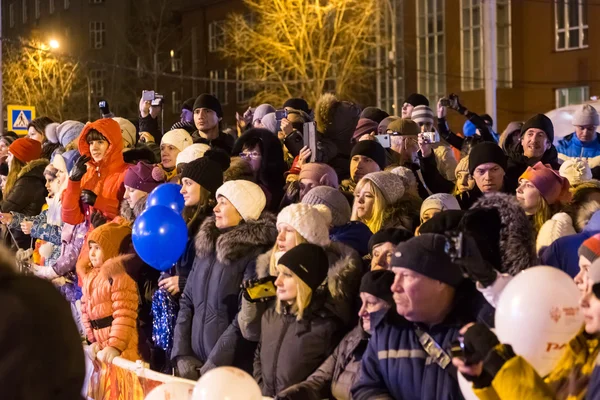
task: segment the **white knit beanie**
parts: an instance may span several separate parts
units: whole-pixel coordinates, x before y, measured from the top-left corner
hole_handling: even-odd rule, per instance
[[[433,194],[423,201],[420,211],[420,217],[422,221],[425,212],[430,209],[436,209],[441,211],[450,210],[461,210],[460,206],[457,200],[453,195],[446,193],[440,193],[436,194]]]
[[[118,123],[120,127],[123,141],[124,141],[124,148],[131,148],[135,147],[136,141],[136,135],[137,135],[135,126],[128,120],[120,117],[111,118]]]
[[[577,109],[573,116],[572,123],[575,126],[600,126],[600,118],[598,113],[596,109],[592,106],[588,104],[584,104],[582,107]]]
[[[177,155],[176,162],[176,166],[182,163],[188,163],[202,157],[206,151],[210,149],[209,145],[201,143],[196,143],[188,146],[184,149]]]
[[[321,204],[313,205],[297,203],[286,207],[278,214],[277,225],[285,223],[291,226],[309,243],[321,246],[326,246],[330,244],[329,233],[329,228],[332,222],[331,212],[327,206]]]
[[[536,252],[539,253],[543,248],[551,245],[556,240],[562,237],[576,234],[571,217],[567,213],[561,212],[556,214],[542,225],[538,234],[536,242]]]
[[[408,168],[403,166],[399,166],[392,169],[391,170],[392,173],[399,176],[402,180],[406,191],[412,192],[414,194],[418,195],[418,184],[417,179],[413,171]]]
[[[168,144],[173,146],[182,151],[187,147],[193,144],[193,139],[187,131],[183,129],[175,129],[165,133],[161,140],[161,144]]]
[[[559,174],[570,182],[571,186],[574,186],[586,181],[592,180],[592,173],[590,167],[588,163],[585,159],[577,158],[572,158],[564,161],[559,170]]]
[[[455,169],[455,174],[457,177],[459,172],[469,172],[469,158],[470,157],[466,156],[462,158],[461,158],[457,165]]]
[[[222,196],[228,199],[245,221],[254,220],[258,220],[266,205],[266,198],[262,189],[256,184],[252,182],[244,180],[233,180],[224,183],[216,192],[216,197]]]
[[[361,180],[369,180],[381,191],[388,205],[394,204],[404,195],[405,189],[402,179],[397,175],[393,173],[384,171],[370,173],[364,176]]]

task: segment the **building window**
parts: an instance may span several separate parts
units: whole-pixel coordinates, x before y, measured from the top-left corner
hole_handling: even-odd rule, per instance
[[[65,10],[69,9],[70,5],[70,0],[64,0],[63,6]]]
[[[558,108],[574,104],[579,104],[583,103],[589,99],[589,86],[581,86],[577,87],[564,88],[556,89],[555,93],[556,101],[556,107]]]
[[[461,0],[461,42],[462,48],[461,61],[462,91],[483,89],[485,76],[484,71],[483,30],[482,0]],[[510,0],[496,0],[497,8],[496,12],[497,22],[497,88],[510,88],[512,84],[512,47],[510,5]]]
[[[93,21],[89,23],[90,42],[91,48],[95,49],[99,49],[103,47],[105,40],[105,26],[104,22]]]
[[[34,6],[35,18],[38,19],[40,18],[40,10],[41,6],[40,4],[41,0],[35,0],[34,2]]]
[[[221,49],[224,45],[225,39],[225,35],[224,26],[225,20],[219,21],[214,21],[209,24],[209,52],[215,52]]]
[[[9,5],[9,24],[10,28],[13,28],[15,24],[15,14],[14,5],[15,4],[11,3]]]
[[[170,51],[171,71],[173,73],[178,73],[182,72],[182,60],[180,57],[176,57],[177,53],[173,50]]]
[[[567,50],[584,48],[588,47],[588,32],[587,9],[587,0],[555,0],[555,15],[556,37],[556,50]]]
[[[52,14],[55,12],[55,0],[49,0],[49,13]]]
[[[210,86],[210,93],[219,99],[219,100],[222,105],[226,105],[228,103],[227,99],[228,95],[227,90],[227,84],[228,74],[227,70],[213,70],[209,72]]]
[[[444,0],[417,0],[417,15],[419,16],[417,22],[417,53],[419,56],[417,61],[418,77],[418,91],[433,100],[445,95],[446,90],[445,67],[445,49],[444,26]]]
[[[175,114],[179,115],[181,112],[181,96],[179,91],[172,91],[172,97],[171,101],[172,107],[172,113]]]
[[[25,24],[28,22],[28,13],[27,0],[22,0],[22,23]]]
[[[104,97],[105,81],[105,70],[90,70],[90,88],[92,96],[97,97]]]
[[[249,89],[249,85],[245,82],[246,80],[246,75],[242,69],[236,68],[236,103],[239,104],[247,103],[255,95],[255,91]]]

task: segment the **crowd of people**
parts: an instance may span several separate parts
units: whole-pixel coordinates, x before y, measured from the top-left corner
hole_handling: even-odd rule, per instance
[[[470,381],[481,399],[593,399],[600,395],[600,376],[593,372],[600,349],[600,170],[594,158],[600,157],[599,114],[591,105],[582,105],[573,116],[574,132],[555,144],[552,120],[541,113],[509,124],[500,135],[494,131],[492,118],[468,110],[455,94],[439,100],[433,110],[427,97],[413,93],[405,101],[400,118],[375,107],[363,108],[325,93],[314,106],[299,98],[291,98],[278,108],[264,103],[237,118],[237,130],[222,131],[223,110],[217,97],[204,93],[183,103],[181,120],[164,134],[159,129],[159,107],[141,99],[138,125],[110,114],[93,122],[66,121],[58,123],[44,117],[31,121],[26,138],[7,133],[0,137],[1,238],[27,276],[13,272],[8,253],[0,261],[0,296],[5,304],[0,331],[0,381],[20,391],[18,398],[44,398],[41,393],[78,397],[84,373],[82,343],[87,341],[89,356],[110,364],[116,357],[147,362],[153,370],[195,380],[218,366],[235,366],[253,375],[264,396],[280,399],[462,399],[457,377],[458,371]],[[493,334],[495,308],[502,290],[516,274],[537,265],[554,266],[572,277],[580,290],[585,324],[564,350],[563,358],[549,376],[543,376]],[[158,271],[140,259],[132,243],[132,227],[145,210],[148,194],[164,183],[179,183],[188,240],[180,259],[167,271]],[[38,374],[39,385],[24,384],[23,357],[44,353],[49,364],[30,362],[29,371]],[[453,132],[446,117],[450,110],[466,117],[460,134]],[[471,358],[453,357],[449,348],[459,337]],[[15,345],[14,330],[28,332],[21,346]],[[35,315],[35,322],[25,321],[17,312]],[[43,305],[32,302],[32,292],[43,297]],[[43,339],[33,339],[32,330],[44,330]],[[314,127],[314,144],[305,142]],[[58,291],[71,307],[61,304]]]

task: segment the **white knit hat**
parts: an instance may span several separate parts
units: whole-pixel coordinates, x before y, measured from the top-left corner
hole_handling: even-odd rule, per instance
[[[187,131],[183,129],[175,129],[165,133],[161,140],[161,144],[168,144],[173,146],[182,151],[187,147],[193,144],[193,139]]]
[[[329,233],[329,228],[332,222],[331,212],[327,206],[319,204],[313,206],[308,204],[296,203],[283,208],[278,215],[277,221],[277,225],[284,223],[288,224],[294,228],[302,237],[310,243],[322,246],[326,246],[330,244]]]
[[[210,149],[209,145],[202,143],[196,143],[188,146],[177,155],[176,162],[176,166],[182,163],[188,163],[202,157],[206,151]]]
[[[60,124],[55,122],[47,125],[44,133],[48,141],[55,144],[59,143],[58,134],[57,129]]]
[[[538,234],[536,242],[536,252],[539,253],[543,248],[551,245],[556,240],[562,237],[576,234],[571,217],[567,213],[561,212],[556,214],[542,225]]]
[[[559,170],[559,174],[570,182],[571,186],[574,186],[586,181],[592,180],[592,173],[590,167],[588,163],[585,159],[579,158],[572,158],[564,161]]]
[[[575,112],[573,116],[572,123],[575,126],[596,126],[600,125],[600,118],[598,113],[596,109],[592,106],[588,104],[584,104],[581,108],[578,108]]]
[[[391,172],[383,171],[369,173],[360,180],[369,180],[381,191],[388,205],[395,203],[404,195],[405,189],[401,177]]]
[[[436,194],[433,194],[423,201],[420,211],[420,217],[422,221],[425,212],[430,209],[436,209],[441,211],[450,210],[461,210],[460,206],[457,200],[453,195],[446,193],[440,193]]]
[[[136,129],[134,125],[128,120],[120,117],[111,118],[118,123],[120,127],[124,143],[124,147],[131,148],[135,147],[136,141]]]
[[[466,156],[461,158],[457,165],[455,169],[455,174],[457,177],[459,172],[469,172],[469,158],[470,157]]]
[[[266,198],[262,189],[256,184],[252,182],[244,180],[232,180],[224,183],[216,192],[216,197],[222,196],[228,199],[245,221],[254,220],[258,220],[266,205]]]
[[[413,171],[409,168],[402,166],[392,168],[390,172],[397,175],[401,178],[404,185],[406,191],[412,192],[414,194],[418,195],[418,184],[417,179]]]

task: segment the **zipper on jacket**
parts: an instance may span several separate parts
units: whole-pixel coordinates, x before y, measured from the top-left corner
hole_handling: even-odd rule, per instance
[[[200,347],[203,355],[207,353],[204,347],[205,320],[206,316],[207,304],[206,300],[205,303],[202,319],[202,333],[200,343]],[[211,262],[210,265],[207,277],[204,283],[204,292],[203,292],[208,300],[208,296],[207,291],[209,282],[212,275],[213,269],[216,259],[216,253],[215,256]],[[204,362],[208,361],[208,355],[206,355],[206,359]]]
[[[277,346],[275,350],[275,355],[273,365],[272,378],[273,376],[273,383],[272,385],[274,393],[277,394],[278,392],[276,384],[277,376],[277,370],[279,354],[281,347],[289,326],[288,320],[289,316],[283,314],[284,322],[284,326],[278,342]]]

